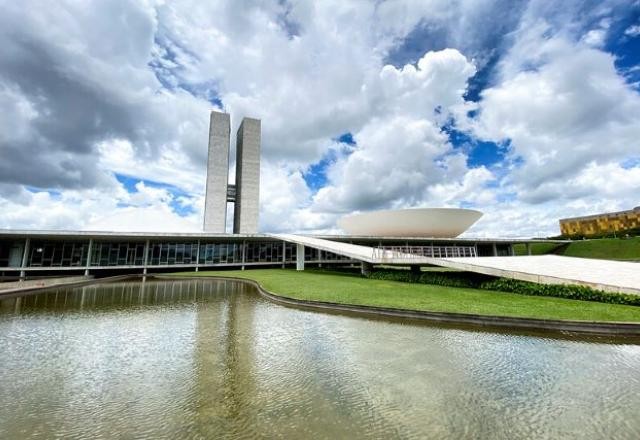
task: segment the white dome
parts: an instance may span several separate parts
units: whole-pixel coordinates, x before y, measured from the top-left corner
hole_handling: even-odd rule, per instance
[[[338,221],[338,225],[349,235],[396,237],[419,237],[452,238],[461,234],[474,224],[483,214],[477,210],[450,208],[419,208],[419,209],[385,210],[345,216]]]

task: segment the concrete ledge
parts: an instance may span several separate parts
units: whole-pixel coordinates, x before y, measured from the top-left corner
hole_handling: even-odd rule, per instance
[[[0,283],[0,292],[14,290],[18,290],[35,287],[46,287],[61,284],[66,284],[74,282],[86,281],[93,278],[93,276],[71,276],[67,277],[58,277],[29,280],[5,282]]]
[[[300,300],[276,294],[265,289],[256,281],[244,278],[224,277],[171,277],[153,276],[158,279],[217,279],[246,282],[254,286],[262,296],[282,305],[308,309],[343,312],[363,315],[421,320],[447,324],[455,324],[488,329],[507,329],[559,333],[566,332],[593,335],[629,337],[640,337],[640,323],[587,321],[565,320],[554,320],[455,313],[421,311],[370,306],[353,305],[307,300]]]
[[[45,285],[27,286],[21,288],[2,290],[0,290],[0,299],[7,298],[29,294],[33,294],[57,288],[72,287],[79,287],[92,284],[118,281],[139,277],[135,275],[118,275],[120,276],[115,276],[96,279],[92,276],[82,277],[69,277],[71,280],[63,282]],[[61,281],[61,278],[56,279]],[[83,278],[80,280],[77,278]]]

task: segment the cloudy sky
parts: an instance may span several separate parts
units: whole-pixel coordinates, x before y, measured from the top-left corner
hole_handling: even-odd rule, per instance
[[[243,115],[262,119],[261,231],[266,232],[337,232],[336,219],[350,212],[403,207],[472,207],[486,214],[466,235],[471,236],[533,236],[558,234],[558,218],[640,206],[640,0],[581,1],[491,0],[153,1],[100,0],[0,1],[0,228],[180,231],[201,230],[209,111],[220,108],[231,113],[233,134]]]

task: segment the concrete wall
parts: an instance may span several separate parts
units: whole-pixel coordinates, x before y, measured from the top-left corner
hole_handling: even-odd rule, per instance
[[[260,164],[261,121],[253,118],[244,118],[238,130],[237,137],[236,162],[236,198],[234,216],[234,225],[233,232],[250,234],[258,232],[259,200]]]
[[[230,114],[212,111],[210,119],[207,171],[204,223],[203,228],[205,232],[225,233],[228,176],[229,166],[230,124]]]
[[[93,279],[93,276],[73,276],[69,277],[47,278],[35,280],[31,280],[0,283],[0,291],[7,290],[11,290],[21,288],[43,287],[69,283],[73,283]]]

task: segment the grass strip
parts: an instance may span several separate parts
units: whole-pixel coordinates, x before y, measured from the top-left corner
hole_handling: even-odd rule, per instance
[[[640,307],[592,302],[571,299],[531,296],[495,291],[421,284],[415,284],[392,281],[368,279],[353,274],[324,271],[305,270],[300,272],[288,269],[254,269],[242,271],[218,271],[180,272],[171,275],[180,276],[214,277],[218,276],[242,278],[255,280],[264,288],[272,293],[296,299],[329,302],[344,304],[384,307],[424,311],[476,314],[482,315],[547,319],[597,321],[640,322]]]

